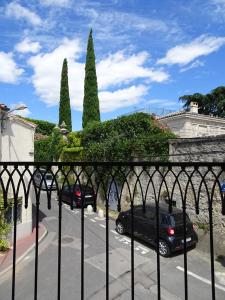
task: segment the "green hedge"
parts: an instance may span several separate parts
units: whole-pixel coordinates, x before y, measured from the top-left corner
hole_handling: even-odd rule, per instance
[[[34,119],[28,118],[24,118],[25,120],[30,121],[36,124],[37,125],[38,125],[36,129],[36,133],[40,133],[44,135],[48,135],[48,136],[52,134],[53,128],[57,125],[53,123],[47,121]]]
[[[51,148],[51,137],[48,138],[43,140],[35,141],[34,144],[34,161],[38,161],[49,162],[53,161],[53,158]]]

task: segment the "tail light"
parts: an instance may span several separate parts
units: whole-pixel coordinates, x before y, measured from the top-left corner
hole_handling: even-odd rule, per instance
[[[82,196],[81,195],[81,191],[80,190],[76,190],[75,192],[74,190],[74,195],[78,197]]]
[[[168,229],[167,227],[167,233],[169,236],[173,236],[175,233],[175,232],[174,228],[169,227]]]

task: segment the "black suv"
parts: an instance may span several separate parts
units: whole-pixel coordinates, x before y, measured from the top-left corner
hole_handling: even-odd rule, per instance
[[[85,207],[88,205],[92,205],[95,212],[96,210],[96,195],[93,189],[94,188],[89,187],[85,185],[81,185],[75,184],[76,185],[64,186],[61,192],[62,200],[64,202],[68,204],[72,205],[77,208],[82,206],[82,200],[83,202],[83,207]]]
[[[184,248],[183,211],[174,207],[173,208],[171,213],[168,212],[168,206],[159,206],[159,252],[161,256],[169,257],[172,252],[180,250]],[[157,242],[156,221],[156,209],[154,205],[146,205],[144,210],[142,205],[137,206],[133,206],[134,236],[143,240],[148,243],[153,244],[155,247]],[[127,233],[131,233],[131,209],[120,213],[116,221],[116,229],[118,233],[122,234]],[[194,230],[193,225],[186,213],[186,243],[187,247],[195,246],[198,241],[197,233]]]

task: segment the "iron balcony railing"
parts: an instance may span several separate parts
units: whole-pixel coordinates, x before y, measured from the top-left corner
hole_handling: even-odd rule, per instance
[[[183,235],[184,285],[184,300],[188,299],[187,249],[186,234],[186,212],[194,218],[200,214],[203,206],[207,208],[209,226],[211,273],[211,299],[216,300],[215,287],[214,250],[213,228],[214,218],[222,222],[225,211],[224,191],[225,175],[225,164],[221,163],[174,163],[140,162],[103,162],[45,163],[43,168],[43,163],[17,162],[0,162],[0,188],[4,201],[4,207],[7,208],[9,198],[14,200],[13,247],[12,290],[10,299],[16,299],[15,287],[16,279],[17,226],[18,199],[22,197],[25,210],[31,204],[29,198],[31,192],[35,196],[33,201],[36,206],[35,226],[36,230],[35,257],[34,300],[38,298],[38,265],[39,243],[40,196],[44,189],[47,196],[47,206],[50,211],[53,192],[53,187],[58,194],[58,261],[57,300],[61,299],[61,275],[62,237],[62,191],[66,185],[71,189],[71,183],[80,186],[91,187],[96,195],[97,204],[100,198],[105,204],[105,253],[106,271],[105,283],[106,291],[105,298],[109,300],[109,201],[113,193],[118,212],[129,207],[131,212],[131,263],[130,267],[131,275],[130,283],[132,300],[135,296],[134,273],[134,207],[141,204],[144,210],[147,203],[154,203],[156,211],[156,246],[157,257],[156,261],[157,277],[157,298],[161,300],[160,268],[159,237],[159,210],[161,203],[166,204],[169,212],[173,211],[175,204],[183,210]],[[80,263],[81,295],[71,298],[84,299],[84,284],[85,280],[84,263],[84,198],[81,204],[81,259]],[[213,211],[214,206],[220,209],[220,213],[215,215]],[[70,209],[74,209],[72,203]]]

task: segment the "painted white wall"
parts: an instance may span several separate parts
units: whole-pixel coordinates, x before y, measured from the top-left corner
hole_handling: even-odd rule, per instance
[[[33,162],[34,158],[34,139],[35,125],[31,125],[20,120],[16,116],[12,116],[4,121],[4,125],[3,132],[0,132],[0,162]],[[26,210],[24,207],[24,203],[23,190],[21,187],[19,191],[19,196],[23,196],[22,211],[22,222],[18,224],[17,231],[17,235],[18,239],[30,234],[32,231],[32,190],[29,196],[28,208]],[[13,176],[14,183],[16,187],[19,180],[18,173]],[[29,176],[28,173],[25,177],[25,182],[29,182]],[[7,180],[7,174],[4,173],[3,180]],[[9,197],[13,195],[11,188]],[[20,172],[24,170],[21,166],[19,169]],[[33,167],[30,167],[30,170],[33,171]]]
[[[184,113],[182,114],[160,118],[157,120],[162,124],[168,126],[178,137],[183,138],[201,137],[206,136],[215,136],[225,134],[225,120],[221,118],[206,116],[198,114]]]

